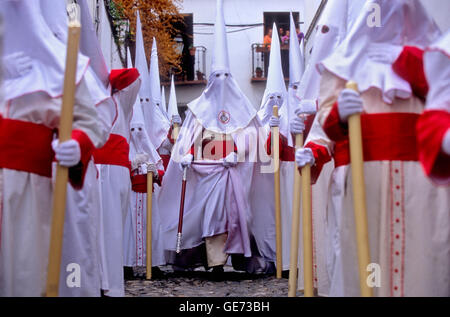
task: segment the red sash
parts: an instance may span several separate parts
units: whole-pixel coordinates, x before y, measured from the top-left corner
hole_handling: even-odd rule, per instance
[[[418,154],[415,127],[420,114],[406,113],[381,113],[377,114],[365,114],[361,115],[362,138],[363,144],[363,155],[364,161],[418,161]],[[349,165],[350,161],[349,142],[348,138],[336,140],[334,154],[335,166]]]
[[[95,150],[93,154],[95,164],[115,165],[122,166],[131,169],[131,165],[129,159],[129,145],[127,141],[123,136],[115,134],[111,134],[108,140],[105,145],[101,148]]]
[[[52,163],[54,155],[51,144],[55,130],[49,128],[41,124],[17,120],[5,119],[0,116],[0,167],[32,173],[47,177],[51,177],[52,171]]]

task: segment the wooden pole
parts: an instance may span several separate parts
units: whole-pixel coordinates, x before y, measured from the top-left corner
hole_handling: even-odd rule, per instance
[[[58,292],[62,250],[65,212],[68,175],[68,168],[57,164],[55,187],[53,197],[52,220],[47,278],[46,289],[46,297],[58,297]],[[73,116],[73,110],[76,87],[76,79],[78,52],[81,27],[78,21],[69,22],[66,61],[66,66],[64,78],[64,83],[59,132],[59,142],[63,142],[71,139]]]
[[[295,161],[294,172],[294,184],[293,193],[292,216],[291,233],[290,256],[290,267],[289,271],[288,292],[288,297],[295,297],[297,292],[298,266],[299,235],[300,219],[300,202],[301,180],[301,176],[298,167],[297,163]],[[303,134],[297,134],[295,137],[295,148],[296,150],[302,147],[304,142],[303,138]]]
[[[147,219],[146,242],[146,279],[148,280],[152,278],[152,205],[153,183],[153,172],[148,172],[147,175]]]
[[[350,116],[348,120],[349,130],[350,154],[352,176],[353,190],[354,213],[356,229],[356,235],[358,255],[359,269],[361,296],[365,297],[369,297],[373,296],[373,291],[367,283],[368,273],[366,269],[370,262],[370,251],[368,235],[368,228],[366,204],[365,191],[364,171],[363,164],[363,153],[361,127],[360,114],[355,114]],[[350,81],[346,84],[346,88],[351,89],[358,92],[358,88],[355,82]]]
[[[302,202],[303,224],[303,261],[304,269],[303,267],[304,277],[304,297],[314,297],[313,274],[313,262],[312,239],[312,219],[311,196],[311,172],[310,165],[308,164],[302,168],[301,174],[302,185],[301,183],[302,193]]]
[[[280,164],[279,155],[280,151],[279,144],[279,127],[272,127],[271,136],[272,134],[272,152],[274,164],[274,185],[275,207],[275,215],[276,237],[276,279],[282,279],[282,241],[281,214],[280,186]],[[278,106],[273,106],[273,116],[278,117]]]

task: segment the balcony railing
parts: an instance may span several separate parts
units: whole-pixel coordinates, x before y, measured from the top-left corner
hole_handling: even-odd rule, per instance
[[[206,53],[207,49],[203,46],[197,46],[189,48],[189,54],[183,54],[181,63],[182,71],[181,73],[175,75],[174,80],[176,86],[185,85],[202,85],[207,83],[206,68]],[[162,79],[162,85],[166,86],[170,85],[170,76]]]
[[[251,45],[252,55],[252,82],[266,81],[267,79],[270,55],[270,45],[264,44],[255,43]],[[282,44],[280,48],[281,48],[281,59],[283,72],[285,80],[289,80],[289,45]]]

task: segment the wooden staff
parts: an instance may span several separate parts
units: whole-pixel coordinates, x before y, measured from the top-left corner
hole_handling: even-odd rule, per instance
[[[271,127],[272,143],[272,152],[274,164],[274,184],[275,206],[275,214],[276,236],[276,278],[281,280],[282,274],[282,238],[281,234],[282,230],[281,225],[281,212],[280,189],[280,169],[279,171],[280,164],[279,155],[280,151],[279,142],[279,127]],[[273,116],[278,117],[278,106],[273,106]]]
[[[301,186],[302,190],[302,202],[303,224],[303,261],[304,269],[303,267],[304,277],[304,297],[314,297],[313,274],[313,262],[312,239],[312,219],[311,196],[311,171],[309,163],[302,168],[301,173],[301,178],[302,182]]]
[[[148,280],[152,278],[152,205],[153,183],[153,172],[147,172],[147,219],[146,242],[146,279]]]
[[[295,297],[297,290],[297,285],[298,271],[297,273],[298,265],[299,234],[300,218],[300,198],[301,176],[298,167],[297,163],[295,161],[294,172],[294,181],[293,194],[292,215],[291,234],[290,257],[290,267],[289,271],[288,292],[288,297]],[[295,148],[296,150],[302,147],[304,142],[303,134],[297,134],[295,137]]]
[[[67,187],[68,177],[68,168],[58,164],[56,171],[56,180],[53,198],[52,221],[49,254],[46,290],[46,297],[57,297],[58,294],[62,249]],[[59,142],[61,143],[71,139],[73,116],[73,110],[76,86],[76,79],[78,52],[81,27],[79,21],[70,21],[68,29],[68,36],[66,58],[66,63],[60,122],[59,133]]]
[[[348,118],[350,151],[350,156],[352,176],[353,190],[354,215],[355,219],[359,269],[361,296],[365,297],[369,297],[373,296],[373,292],[367,283],[368,273],[366,269],[370,262],[370,252],[368,236],[368,230],[365,189],[363,162],[363,152],[360,114],[353,114]],[[350,80],[346,85],[346,89],[351,89],[358,92],[357,84]]]

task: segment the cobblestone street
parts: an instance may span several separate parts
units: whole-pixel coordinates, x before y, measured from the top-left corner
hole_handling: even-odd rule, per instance
[[[273,276],[252,276],[248,274],[234,271],[229,267],[225,267],[224,281],[212,281],[210,273],[202,269],[199,269],[192,272],[182,273],[177,273],[173,272],[170,266],[160,267],[164,273],[164,277],[149,280],[141,279],[125,280],[126,296],[131,297],[143,297],[147,296],[154,297],[287,297],[288,291],[288,278],[277,279]],[[134,269],[141,274],[145,274],[145,271]],[[297,292],[297,296],[302,296],[302,292]]]

